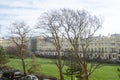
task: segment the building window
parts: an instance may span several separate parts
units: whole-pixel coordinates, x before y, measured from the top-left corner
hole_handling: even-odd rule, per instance
[[[115,43],[111,43],[111,45],[115,45]]]
[[[96,43],[94,43],[94,46],[96,46]]]
[[[99,54],[101,52],[101,48],[99,48]]]
[[[97,52],[97,48],[95,48],[95,52]]]
[[[120,54],[120,50],[119,48],[119,52]]]
[[[115,55],[113,53],[113,58],[115,58]]]
[[[111,48],[111,52],[113,53],[113,48]]]
[[[105,52],[107,52],[107,48],[105,48]]]
[[[102,48],[102,52],[104,52],[104,48]]]
[[[120,46],[120,43],[117,44]]]

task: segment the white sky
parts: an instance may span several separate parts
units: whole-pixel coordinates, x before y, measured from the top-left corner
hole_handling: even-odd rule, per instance
[[[28,25],[35,26],[36,22],[37,24],[37,19],[41,14],[42,13],[46,11],[63,8],[77,9],[79,10],[84,9],[92,14],[93,14],[104,17],[103,18],[103,27],[96,33],[98,34],[107,35],[108,33],[112,34],[116,33],[120,33],[120,4],[120,0],[0,0],[0,19],[1,31],[1,35],[3,36],[7,35],[7,27],[10,26],[11,23],[15,21],[25,21]]]

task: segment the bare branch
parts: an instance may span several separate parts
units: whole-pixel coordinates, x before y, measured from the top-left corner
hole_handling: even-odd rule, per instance
[[[23,71],[26,76],[26,68],[25,64],[23,51],[27,49],[28,47],[27,48],[28,44],[27,46],[28,38],[27,40],[28,34],[31,30],[29,27],[30,26],[27,26],[24,22],[20,22],[20,23],[15,22],[14,24],[13,22],[11,29],[10,28],[11,32],[11,38],[13,42],[13,44],[14,42],[18,49],[18,55],[20,55],[20,58],[22,62],[23,70]]]

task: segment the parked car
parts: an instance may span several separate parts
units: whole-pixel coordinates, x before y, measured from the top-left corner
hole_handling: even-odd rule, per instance
[[[40,80],[34,75],[27,75],[25,78],[25,80]]]
[[[18,70],[6,70],[8,71],[3,71],[1,78],[3,80],[10,80],[19,79],[22,75],[20,71]]]

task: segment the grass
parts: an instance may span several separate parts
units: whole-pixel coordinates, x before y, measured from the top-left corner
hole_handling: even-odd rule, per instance
[[[118,76],[117,68],[120,68],[120,65],[105,64],[103,64],[102,67],[101,67],[98,69],[91,75],[90,80],[120,80]],[[37,64],[40,64],[39,72],[49,76],[53,76],[59,78],[59,75],[57,67],[53,62],[53,60],[49,59],[37,58],[36,61]],[[13,67],[22,71],[21,61],[18,59],[10,59],[10,62],[7,64],[12,67]],[[25,62],[26,60],[27,68],[29,68],[29,64],[31,63],[31,59],[26,59]],[[65,80],[69,80],[71,79],[67,76],[65,76]],[[67,67],[64,67],[64,72],[66,68]]]
[[[51,76],[59,78],[59,74],[57,66],[54,64],[54,60],[41,58],[37,58],[36,61],[36,63],[40,65],[39,72],[48,76]],[[22,68],[20,59],[10,59],[10,62],[6,65],[10,65],[8,66],[18,69],[22,71]],[[27,70],[30,66],[29,64],[31,64],[31,59],[26,59],[25,61],[27,66]],[[69,77],[65,75],[66,76],[64,76],[66,80],[70,80],[70,78]],[[67,67],[64,67],[64,72],[66,68]]]
[[[120,68],[120,65],[106,64],[105,64],[100,68],[98,69],[91,75],[90,80],[120,80],[120,78],[118,77],[119,71],[118,73],[117,68]]]

